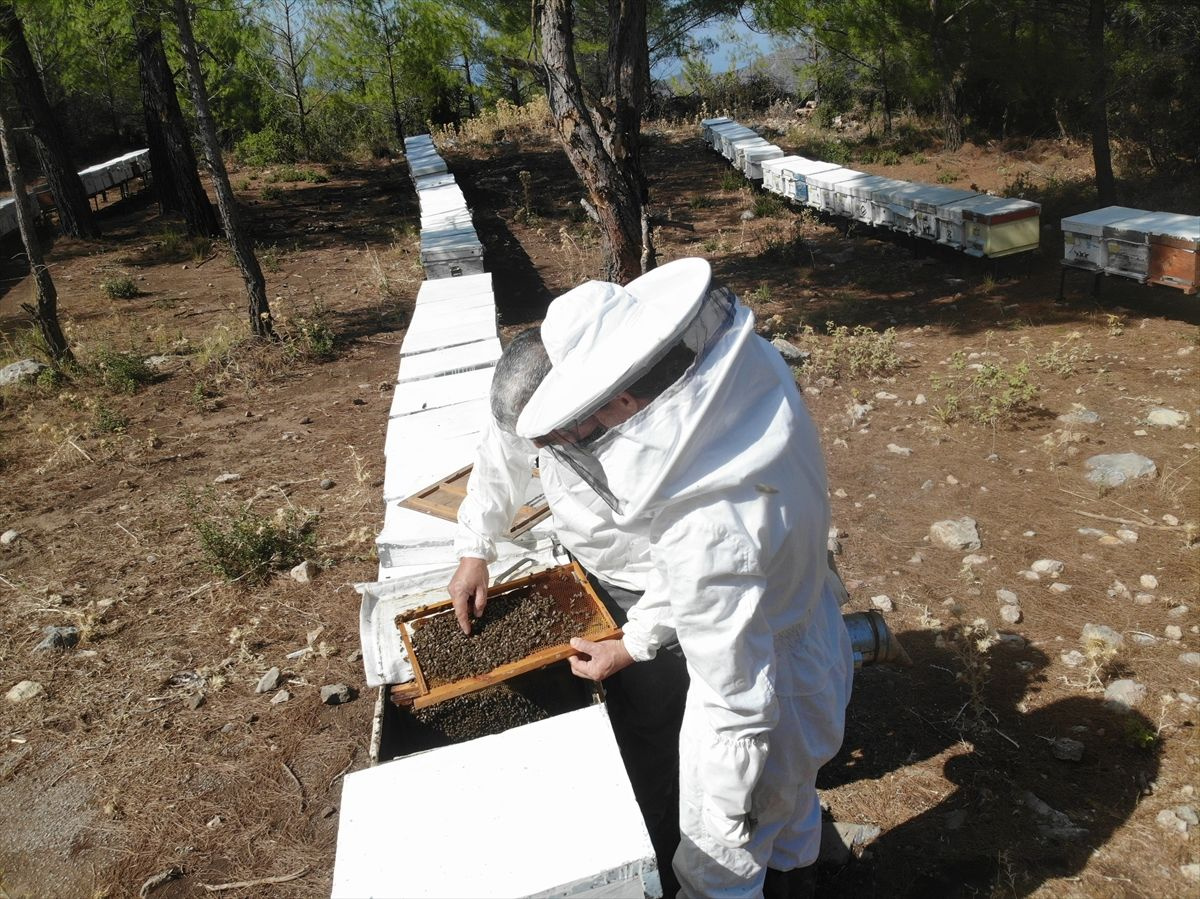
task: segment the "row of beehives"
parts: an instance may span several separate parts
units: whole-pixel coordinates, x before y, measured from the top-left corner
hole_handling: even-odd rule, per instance
[[[420,206],[420,255],[426,278],[433,279],[483,273],[482,245],[475,231],[471,214],[462,192],[433,143],[430,134],[407,137],[404,142],[411,177],[416,188]]]
[[[1200,217],[1164,212],[1152,212],[1120,206],[1111,206],[1063,218],[1061,224],[1064,241],[1063,265],[1097,273],[1103,273],[1181,289],[1188,294],[1195,294],[1200,287]]]
[[[142,177],[150,171],[149,149],[140,149],[125,154],[119,157],[86,168],[78,173],[86,195],[90,198],[101,194],[110,189],[120,187],[136,177]],[[0,201],[0,239],[18,229],[14,199],[9,197]],[[46,192],[49,188],[41,187],[32,192],[33,196]]]
[[[752,180],[761,180],[764,189],[814,209],[876,227],[887,228],[947,246],[973,256],[995,258],[1035,249],[1039,243],[1040,205],[1029,201],[991,196],[972,190],[903,181],[789,154],[749,128],[725,117],[702,120],[702,138]]]

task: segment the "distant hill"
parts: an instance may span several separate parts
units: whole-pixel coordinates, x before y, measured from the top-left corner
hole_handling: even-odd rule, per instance
[[[814,59],[811,43],[799,44],[764,55],[746,66],[738,68],[735,72],[740,80],[747,81],[755,74],[766,74],[787,93],[802,97],[816,89],[813,79],[802,76],[801,70]]]

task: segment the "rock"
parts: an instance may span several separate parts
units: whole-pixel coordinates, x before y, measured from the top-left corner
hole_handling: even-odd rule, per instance
[[[1100,420],[1100,416],[1095,412],[1078,406],[1071,411],[1058,416],[1057,420],[1066,424],[1095,424]]]
[[[1183,664],[1192,667],[1200,667],[1200,652],[1187,652],[1179,655],[1178,659]]]
[[[1082,742],[1067,737],[1058,737],[1051,743],[1051,751],[1055,758],[1066,761],[1081,761],[1085,748]]]
[[[1018,634],[998,633],[999,644],[1011,649],[1022,649],[1026,646],[1027,642],[1024,637]]]
[[[1013,591],[1005,589],[998,589],[996,592],[996,597],[999,602],[1004,605],[1014,605],[1019,604],[1019,598]]]
[[[936,522],[931,526],[929,535],[932,543],[937,546],[957,551],[981,549],[981,543],[975,519],[965,516],[956,520],[944,520]]]
[[[161,373],[170,369],[178,365],[184,361],[184,357],[176,355],[152,355],[143,360],[144,364],[153,371]]]
[[[1072,589],[1072,585],[1060,582],[1056,582],[1049,585],[1048,590],[1053,593],[1059,594],[1067,592]]]
[[[1046,574],[1056,576],[1064,570],[1065,566],[1062,561],[1051,559],[1041,559],[1034,562],[1030,569],[1041,574]]]
[[[347,660],[351,662],[355,662],[361,660],[363,656],[361,649],[355,649],[350,652],[347,656]]]
[[[1142,588],[1146,590],[1154,590],[1158,588],[1159,584],[1158,579],[1152,574],[1142,574],[1139,579],[1139,583]]]
[[[76,645],[79,641],[79,629],[74,626],[55,626],[51,625],[43,628],[43,640],[34,648],[34,652],[43,652],[53,650],[66,650]]]
[[[1038,824],[1038,830],[1044,836],[1060,840],[1070,840],[1077,839],[1087,833],[1086,829],[1075,825],[1068,816],[1050,806],[1031,792],[1025,792],[1022,797],[1025,804],[1041,818],[1042,822]]]
[[[1007,605],[1000,607],[999,616],[1005,623],[1012,625],[1020,623],[1022,619],[1022,611],[1020,607],[1016,605]]]
[[[1077,530],[1077,533],[1082,536],[1100,538],[1108,535],[1102,530],[1090,527],[1082,527]]]
[[[919,393],[914,397],[913,404],[921,407],[927,403],[927,399],[923,393]]]
[[[1060,655],[1060,659],[1065,666],[1072,668],[1077,668],[1087,660],[1079,650],[1072,649]]]
[[[1158,642],[1158,638],[1150,634],[1138,632],[1134,632],[1131,636],[1132,641],[1138,645],[1145,646],[1154,645]]]
[[[188,696],[184,701],[185,706],[193,711],[199,709],[206,701],[205,696],[201,693],[196,693]]]
[[[320,489],[325,490],[331,489],[335,486],[335,482],[332,479],[326,478],[320,481],[319,485]]]
[[[242,475],[232,472],[227,472],[219,475],[214,479],[213,483],[217,485],[225,484],[240,481]]]
[[[740,215],[740,221],[749,221],[753,220],[757,217],[755,213],[751,210],[744,210]]]
[[[1132,544],[1137,542],[1139,538],[1138,532],[1128,529],[1118,529],[1116,532],[1116,537],[1124,543],[1128,544]]]
[[[35,698],[44,694],[45,692],[43,685],[37,681],[24,680],[12,687],[6,694],[6,701],[13,703],[21,703]]]
[[[46,370],[49,366],[34,360],[27,359],[14,362],[0,369],[0,386],[5,386],[36,379],[42,371]]]
[[[1169,625],[1164,628],[1164,636],[1168,639],[1175,641],[1180,641],[1182,638],[1182,629],[1176,625]]]
[[[1019,575],[1025,579],[1026,581],[1037,582],[1041,580],[1040,574],[1035,571],[1029,570],[1021,571]]]
[[[945,479],[946,483],[952,486],[956,486],[960,483],[958,479],[954,476],[950,474],[948,474]]]
[[[1179,869],[1182,876],[1187,880],[1195,882],[1200,880],[1200,863],[1181,864]]]
[[[1167,428],[1177,428],[1187,426],[1190,417],[1188,413],[1167,408],[1154,408],[1147,414],[1146,423],[1153,426]]]
[[[1166,612],[1167,617],[1174,618],[1181,618],[1185,616],[1189,610],[1189,606],[1182,604],[1173,607]]]
[[[1156,816],[1156,822],[1162,827],[1167,830],[1182,833],[1186,833],[1189,828],[1187,822],[1178,817],[1174,809],[1162,809]]]
[[[1118,487],[1130,480],[1146,477],[1156,477],[1157,468],[1154,462],[1147,457],[1134,453],[1120,453],[1118,454],[1101,454],[1088,458],[1084,463],[1089,472],[1085,479],[1100,487]]]
[[[275,705],[281,704],[290,700],[291,695],[287,689],[281,689],[270,699],[270,704]]]
[[[1182,820],[1190,827],[1194,827],[1200,824],[1200,817],[1194,807],[1187,805],[1181,805],[1174,808],[1174,811],[1177,817]]]
[[[349,702],[354,698],[354,694],[351,688],[343,683],[322,686],[320,690],[320,697],[322,702],[329,705],[338,705]]]
[[[1105,705],[1113,711],[1125,712],[1132,711],[1146,696],[1146,687],[1135,680],[1127,678],[1123,678],[1114,681],[1106,687],[1104,697]]]
[[[1087,623],[1081,630],[1081,641],[1085,646],[1091,642],[1098,642],[1106,645],[1115,651],[1123,645],[1123,636],[1108,626]]]
[[[11,545],[17,541],[20,537],[20,532],[14,529],[9,529],[0,534],[0,545],[7,546]]]
[[[887,448],[888,452],[905,457],[911,456],[913,452],[911,448],[903,447],[893,443],[888,443]]]
[[[1130,599],[1132,595],[1126,586],[1120,580],[1114,580],[1107,590],[1107,594],[1110,598],[1119,599]]]
[[[1162,517],[1162,521],[1170,527],[1174,527],[1179,525],[1179,519],[1175,516],[1171,514],[1164,514]]]
[[[291,578],[297,582],[303,584],[310,583],[321,569],[313,562],[306,560],[291,569],[290,574]]]
[[[894,609],[894,604],[890,597],[886,595],[879,595],[871,597],[872,607],[883,612],[892,612]]]
[[[962,559],[962,565],[967,566],[976,567],[987,563],[989,557],[979,554],[969,554]]]
[[[776,337],[771,341],[771,345],[776,348],[784,360],[790,364],[797,364],[805,361],[810,357],[810,353],[801,349],[785,339],[781,337]]]
[[[261,677],[255,689],[255,693],[262,694],[275,690],[279,687],[281,680],[281,670],[277,667],[272,667]]]
[[[1150,605],[1154,603],[1156,598],[1154,594],[1143,592],[1138,592],[1134,597],[1135,604],[1146,605]]]
[[[1124,542],[1118,537],[1106,534],[1100,538],[1098,542],[1102,545],[1109,546],[1119,546],[1124,545]]]

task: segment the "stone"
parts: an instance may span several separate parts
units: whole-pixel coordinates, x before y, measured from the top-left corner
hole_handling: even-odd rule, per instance
[[[1194,827],[1200,824],[1200,817],[1194,807],[1187,805],[1175,806],[1174,811],[1177,817],[1186,822],[1189,827]]]
[[[201,693],[196,693],[188,696],[184,701],[185,706],[193,711],[199,709],[206,701],[205,696]]]
[[[1162,521],[1170,527],[1174,527],[1179,525],[1179,519],[1175,516],[1171,514],[1164,514],[1162,517]]]
[[[143,360],[144,364],[153,371],[161,373],[166,371],[185,361],[183,357],[176,355],[152,355]]]
[[[1170,428],[1186,427],[1190,419],[1189,413],[1161,407],[1153,409],[1147,414],[1146,423],[1155,427]]]
[[[275,705],[281,704],[290,700],[291,695],[287,689],[281,689],[273,695],[270,701],[270,704]]]
[[[1107,594],[1110,598],[1119,599],[1130,599],[1132,595],[1128,588],[1120,580],[1114,580],[1107,590]]]
[[[255,688],[255,692],[259,694],[270,692],[277,689],[281,682],[281,670],[277,667],[273,667],[263,674]]]
[[[1053,593],[1060,594],[1070,591],[1072,589],[1072,585],[1061,582],[1056,582],[1048,585],[1048,590]]]
[[[1118,546],[1125,545],[1123,541],[1118,537],[1106,534],[1100,538],[1098,542],[1102,545],[1109,546]]]
[[[1106,645],[1115,651],[1123,645],[1123,636],[1108,626],[1086,623],[1081,631],[1081,641],[1085,646],[1091,642],[1098,642]]]
[[[1157,577],[1152,574],[1142,574],[1139,579],[1139,583],[1142,588],[1146,590],[1154,590],[1158,588],[1159,584]]]
[[[46,370],[49,366],[31,359],[14,362],[0,369],[0,386],[6,386],[36,379],[42,371]]]
[[[1054,757],[1061,760],[1078,762],[1082,760],[1085,747],[1082,742],[1067,737],[1058,737],[1051,743],[1051,750]]]
[[[805,361],[810,357],[810,353],[801,349],[785,339],[781,337],[775,337],[770,343],[780,354],[784,360],[790,364],[797,364]]]
[[[1072,649],[1060,655],[1060,659],[1065,666],[1072,668],[1077,668],[1087,660],[1079,650]]]
[[[1102,530],[1090,527],[1082,527],[1077,530],[1077,533],[1082,536],[1100,538],[1108,535]]]
[[[313,562],[306,560],[291,569],[290,574],[291,578],[297,582],[303,584],[310,583],[319,572],[320,568]]]
[[[740,215],[740,221],[749,221],[753,220],[757,217],[755,213],[751,210],[744,210]]]
[[[1200,881],[1200,862],[1180,865],[1179,870],[1184,879],[1195,882]]]
[[[1129,529],[1118,529],[1116,532],[1116,537],[1124,543],[1129,544],[1133,544],[1138,542],[1139,536],[1137,532]]]
[[[996,592],[996,597],[999,602],[1004,605],[1014,605],[1019,604],[1019,598],[1013,591],[1005,589],[998,589]]]
[[[917,406],[922,406],[927,403],[927,399],[923,393],[919,393],[914,397],[913,404]]]
[[[332,479],[326,478],[320,481],[319,485],[320,489],[325,490],[331,489],[335,486],[335,482]]]
[[[1137,681],[1129,678],[1124,678],[1113,681],[1106,687],[1104,697],[1105,705],[1113,711],[1126,712],[1134,710],[1145,698],[1147,691],[1145,686]]]
[[[1156,821],[1160,826],[1169,831],[1182,833],[1186,833],[1188,828],[1187,822],[1179,818],[1174,809],[1162,809],[1156,816]]]
[[[0,534],[0,545],[9,546],[16,542],[21,537],[20,532],[14,529],[9,529]]]
[[[1178,659],[1183,664],[1192,667],[1200,667],[1200,652],[1187,652],[1179,655]]]
[[[1030,570],[1026,570],[1019,573],[1025,580],[1032,582],[1037,582],[1041,580],[1040,574],[1035,571]]]
[[[1156,598],[1153,593],[1139,592],[1134,597],[1134,603],[1141,605],[1150,605],[1154,603]]]
[[[911,448],[900,446],[894,443],[888,443],[886,449],[887,447],[888,452],[905,457],[911,456],[913,452]]]
[[[351,688],[343,683],[322,686],[320,690],[320,697],[322,702],[329,705],[338,705],[349,702],[354,698],[354,694]]]
[[[1164,636],[1168,639],[1175,641],[1180,641],[1182,638],[1182,629],[1177,625],[1167,625],[1164,629]]]
[[[945,479],[946,483],[952,486],[956,486],[960,483],[958,479],[954,476],[950,474],[948,474]]]
[[[1020,607],[1016,605],[1006,605],[1001,607],[999,614],[1001,620],[1008,624],[1013,625],[1020,623],[1022,619],[1022,611]]]
[[[217,485],[225,484],[240,481],[242,475],[232,472],[226,472],[219,475],[214,479],[213,483]]]
[[[43,640],[34,648],[34,652],[43,652],[53,650],[65,650],[75,646],[79,641],[79,629],[74,626],[58,626],[50,625],[43,628]]]
[[[1071,411],[1058,416],[1057,420],[1066,424],[1095,424],[1100,420],[1100,416],[1095,412],[1082,407],[1077,407]]]
[[[874,396],[875,400],[886,401],[895,401],[899,398],[897,395],[886,391],[878,391]]]
[[[23,680],[8,690],[5,697],[8,702],[15,703],[19,703],[31,700],[44,694],[45,690],[42,684],[38,682],[29,680]]]
[[[894,604],[890,597],[886,595],[879,595],[871,597],[872,607],[883,612],[892,612],[894,609]]]
[[[1173,607],[1166,612],[1167,617],[1174,618],[1182,618],[1189,612],[1189,606],[1182,604]]]
[[[1030,566],[1032,570],[1041,574],[1047,574],[1052,576],[1056,576],[1064,570],[1065,565],[1062,561],[1051,559],[1041,559],[1036,561]]]
[[[1089,472],[1085,479],[1101,487],[1118,487],[1130,480],[1147,477],[1156,477],[1157,468],[1154,462],[1147,457],[1134,453],[1119,453],[1117,454],[1101,454],[1090,457],[1084,463]]]
[[[1158,642],[1158,638],[1150,634],[1140,632],[1136,632],[1131,635],[1132,640],[1136,645],[1147,646],[1154,645]]]
[[[976,520],[965,516],[956,520],[942,520],[931,525],[929,535],[932,543],[937,546],[957,551],[970,550],[977,550],[981,548],[981,541],[978,533]]]
[[[969,554],[963,558],[962,563],[965,566],[976,567],[987,563],[988,557],[981,554]]]

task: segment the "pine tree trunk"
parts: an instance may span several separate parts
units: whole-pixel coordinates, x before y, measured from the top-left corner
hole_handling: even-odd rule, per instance
[[[947,151],[955,151],[961,148],[963,142],[962,133],[962,124],[958,114],[954,67],[948,59],[941,0],[930,0],[930,30],[931,48],[939,80],[937,96],[939,116],[942,122],[944,147]]]
[[[225,232],[246,286],[251,332],[260,337],[274,337],[274,331],[261,268],[254,253],[251,239],[240,224],[236,204],[223,160],[200,66],[188,8],[187,0],[174,0],[174,13],[180,36],[180,42],[207,164],[210,171]]]
[[[606,279],[625,284],[642,273],[642,192],[637,173],[631,170],[628,158],[604,110],[590,108],[585,101],[574,57],[572,8],[570,0],[544,0],[540,17],[541,49],[549,87],[550,104],[567,155],[588,192],[599,219]]]
[[[1112,165],[1107,114],[1107,63],[1104,44],[1106,17],[1105,0],[1089,0],[1088,39],[1091,72],[1089,114],[1096,187],[1099,206],[1107,206],[1116,204],[1115,180]]]
[[[36,154],[56,203],[60,226],[63,233],[77,237],[98,237],[100,233],[92,214],[89,202],[59,126],[47,99],[43,85],[26,42],[22,24],[11,1],[0,2],[0,37],[7,46],[3,60],[7,67],[5,74],[12,84],[15,95],[32,127]]]
[[[155,133],[160,141],[160,159],[154,159],[154,139],[151,140],[151,167],[162,210],[177,209],[183,214],[190,234],[216,237],[220,232],[216,216],[199,176],[197,161],[178,101],[175,84],[163,47],[161,29],[155,15],[140,3],[134,14],[134,26],[144,109],[149,133]]]
[[[10,135],[7,112],[0,105],[0,147],[5,159],[19,230],[35,283],[36,307],[26,304],[21,305],[34,319],[55,363],[68,363],[74,360],[58,320],[56,288],[44,259],[35,226],[25,180]]]

